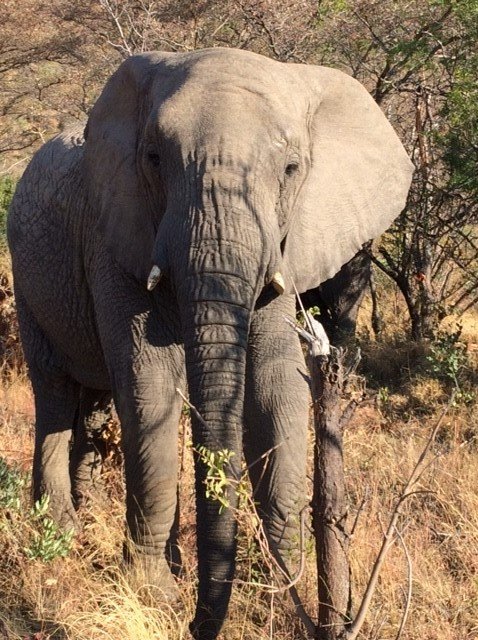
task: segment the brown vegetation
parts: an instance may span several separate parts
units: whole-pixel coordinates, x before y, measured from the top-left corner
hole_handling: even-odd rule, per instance
[[[82,514],[84,529],[66,558],[58,558],[50,562],[29,559],[25,551],[31,544],[32,528],[28,483],[22,488],[20,510],[2,509],[0,533],[0,587],[4,596],[0,608],[0,629],[7,640],[62,638],[85,640],[108,638],[187,638],[187,621],[192,614],[195,573],[193,482],[190,450],[181,443],[183,466],[181,488],[181,544],[186,567],[181,582],[184,611],[157,610],[144,593],[131,590],[119,571],[123,530],[124,504],[120,469],[109,470],[106,484],[107,498],[86,508]],[[420,483],[420,492],[402,506],[399,527],[413,567],[412,596],[408,621],[402,637],[408,640],[469,640],[478,636],[478,495],[477,401],[451,408],[436,438],[429,468]],[[393,507],[449,395],[444,391],[437,396],[435,378],[422,376],[419,383],[414,382],[414,370],[407,365],[388,394],[368,394],[367,400],[360,405],[345,434],[346,483],[351,523],[359,515],[350,545],[354,606],[361,598]],[[235,639],[270,637],[293,638],[301,636],[300,626],[287,597],[275,597],[271,608],[270,594],[254,584],[257,553],[250,531],[242,529],[240,543],[239,581],[223,636]],[[1,388],[0,443],[2,458],[26,472],[31,468],[33,407],[28,383],[23,376],[9,376]],[[408,568],[403,549],[397,543],[386,561],[361,637],[382,640],[395,638],[406,598]],[[298,588],[308,613],[316,616],[316,571],[312,540],[306,542],[307,568]],[[379,380],[381,359],[367,365]],[[372,349],[386,353],[390,345],[375,343]],[[416,392],[410,404],[410,390],[415,383]],[[478,342],[476,332],[467,334]]]

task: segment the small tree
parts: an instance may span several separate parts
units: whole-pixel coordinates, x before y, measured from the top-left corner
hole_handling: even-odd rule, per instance
[[[441,318],[455,311],[461,312],[474,303],[478,279],[478,239],[475,226],[478,214],[476,173],[478,112],[475,79],[478,64],[476,50],[478,15],[474,1],[436,0],[409,4],[363,0],[354,3],[325,0],[320,3],[318,28],[322,36],[322,50],[327,53],[324,61],[347,66],[355,76],[364,82],[391,120],[409,151],[416,169],[406,208],[391,230],[371,253],[374,263],[394,280],[405,299],[411,320],[411,332],[414,339],[432,336]]]

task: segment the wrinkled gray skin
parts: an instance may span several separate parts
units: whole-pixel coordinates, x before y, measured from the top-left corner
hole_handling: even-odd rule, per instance
[[[304,308],[318,307],[320,312],[320,320],[332,344],[336,346],[346,346],[354,339],[356,329],[358,312],[370,282],[371,268],[371,261],[367,251],[363,249],[340,269],[337,274],[317,287],[302,294],[301,298]]]
[[[289,547],[297,514],[304,500],[308,390],[300,344],[282,317],[294,314],[293,283],[302,293],[332,276],[366,241],[384,230],[402,209],[410,182],[411,164],[386,119],[361,85],[342,73],[325,68],[282,64],[245,51],[214,49],[185,54],[153,53],[132,57],[113,75],[92,111],[83,144],[79,132],[67,132],[47,143],[29,165],[15,195],[8,224],[21,333],[35,393],[36,433],[34,464],[35,498],[47,491],[56,518],[64,525],[75,523],[74,498],[82,493],[82,482],[91,475],[93,439],[88,426],[103,409],[111,389],[122,427],[127,493],[127,522],[131,538],[124,553],[133,573],[138,565],[168,594],[176,588],[164,556],[176,509],[178,421],[182,402],[175,388],[186,389],[208,427],[193,419],[193,444],[235,452],[232,465],[237,473],[243,449],[249,464],[277,444],[268,461],[253,465],[251,476],[269,534],[280,550]],[[217,504],[204,498],[204,466],[196,460],[199,579],[197,611],[191,627],[194,638],[215,639],[225,616],[234,572],[236,527],[231,509],[219,515]],[[153,263],[159,266],[164,277],[151,293],[145,282]],[[279,296],[269,283],[276,271],[284,275],[285,293]],[[69,468],[69,445],[73,430],[77,434]]]

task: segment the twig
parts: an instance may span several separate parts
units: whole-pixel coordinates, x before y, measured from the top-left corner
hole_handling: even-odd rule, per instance
[[[411,558],[401,532],[396,528],[396,533],[404,552],[407,561],[408,573],[407,579],[408,581],[408,587],[406,596],[405,605],[401,621],[395,640],[400,640],[401,635],[406,623],[408,616],[411,603],[412,596],[413,580],[413,570]]]
[[[178,387],[176,391],[187,405],[193,412],[196,417],[201,423],[205,428],[209,429],[208,425],[201,415],[197,409],[189,400]],[[269,457],[272,452],[276,450],[284,444],[285,440],[283,440],[269,449],[256,459],[247,466],[246,469],[249,470],[258,463],[264,459]]]
[[[247,465],[246,469],[249,470],[258,463],[265,458],[268,458],[270,454],[276,450],[284,444],[285,440],[283,440],[269,449],[264,453],[248,465]]]
[[[295,284],[292,280],[292,286],[293,286],[297,301],[299,302],[299,305],[308,328],[311,335],[316,338],[315,332],[307,312],[306,312],[299,294]],[[289,323],[290,325],[290,320],[287,320]]]
[[[253,491],[253,497],[254,499],[259,489],[268,467],[269,463],[269,458],[270,454],[281,446],[285,442],[282,441],[276,445],[272,447],[258,458],[248,465],[246,468],[248,471],[260,461],[266,459],[265,463],[262,468],[260,476]]]
[[[271,568],[276,567],[288,581],[285,586],[279,587],[268,584],[260,583],[249,583],[245,581],[237,580],[238,583],[262,588],[272,595],[279,593],[289,592],[294,605],[296,614],[306,630],[307,637],[313,639],[316,634],[316,625],[307,613],[302,602],[295,586],[302,576],[305,568],[305,544],[304,546],[306,524],[305,519],[307,511],[307,507],[301,510],[300,529],[300,563],[299,568],[295,576],[291,578],[287,568],[273,542],[268,539],[267,534],[264,529],[262,521],[258,519],[258,525],[254,528],[255,534],[259,540],[259,544],[261,548],[262,555]],[[252,501],[253,508],[255,509],[255,505]]]
[[[336,348],[329,344],[328,338],[321,324],[315,320],[314,321],[318,329],[314,328],[308,313],[306,313],[306,319],[311,328],[310,332],[303,328],[294,320],[284,314],[284,319],[309,346],[309,352],[311,357],[326,357]],[[322,336],[318,335],[319,330],[321,330],[323,334]]]
[[[209,426],[200,413],[197,409],[182,392],[179,388],[176,387],[176,391],[187,405],[201,424],[209,431]],[[229,465],[233,478],[236,482],[240,482],[240,476],[236,472],[233,466]],[[216,445],[220,448],[220,444],[216,441]],[[212,433],[210,434],[214,437]]]
[[[14,167],[21,163],[29,161],[28,160],[28,158],[21,158],[9,166],[8,168],[0,170],[0,175],[8,175]]]
[[[415,492],[410,491],[413,486],[419,479],[423,473],[424,461],[435,439],[437,433],[442,424],[445,417],[454,400],[455,393],[453,392],[447,405],[443,411],[428,440],[406,484],[393,509],[389,525],[385,533],[381,548],[372,569],[368,583],[356,616],[353,622],[345,635],[346,640],[355,640],[357,637],[363,624],[373,596],[381,569],[387,554],[392,546],[395,539],[396,526],[400,512],[400,507],[405,500],[412,496]]]
[[[274,610],[274,605],[275,593],[271,593],[270,608],[270,617],[269,630],[269,634],[270,640],[272,640],[273,636],[273,632]]]
[[[305,569],[305,546],[304,542],[305,536],[305,518],[308,512],[308,506],[303,507],[300,513],[300,530],[299,548],[300,558],[299,567],[295,577],[291,579],[289,583],[284,587],[283,586],[282,592],[289,590],[297,584],[302,577]]]
[[[358,509],[352,526],[349,534],[349,538],[352,538],[354,534],[358,524],[359,520],[360,517],[364,507],[368,499],[368,487],[367,487]]]
[[[302,577],[305,569],[305,547],[304,543],[305,535],[305,517],[309,508],[306,506],[300,511],[300,527],[299,550],[300,556],[299,567],[294,577],[290,577],[286,568],[280,567],[282,573],[286,575],[288,581],[285,585],[277,586],[264,583],[256,582],[253,583],[248,581],[237,580],[238,584],[249,586],[259,587],[272,594],[284,593],[295,587]]]

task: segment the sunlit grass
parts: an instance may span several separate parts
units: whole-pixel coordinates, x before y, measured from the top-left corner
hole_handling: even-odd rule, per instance
[[[124,491],[120,469],[108,469],[105,495],[79,513],[84,526],[68,556],[48,563],[28,559],[26,551],[31,533],[29,486],[22,490],[20,511],[0,513],[0,636],[12,640],[153,640],[189,638],[188,624],[194,614],[196,571],[194,489],[191,453],[185,444],[189,437],[182,434],[177,448],[181,463],[181,546],[184,568],[180,581],[181,607],[158,606],[154,591],[130,586],[121,568],[124,527]],[[413,565],[412,601],[403,640],[470,640],[478,638],[478,409],[476,400],[465,405],[452,406],[440,430],[430,458],[431,463],[419,486],[422,492],[403,504],[399,525]],[[425,356],[421,346],[407,344],[399,330],[383,341],[370,342],[365,365],[374,383],[375,395],[359,407],[345,434],[346,479],[351,523],[363,501],[350,549],[355,607],[363,593],[392,508],[450,394],[444,383],[416,371],[416,363]],[[268,638],[293,639],[304,637],[288,597],[272,598],[246,581],[236,584],[222,637],[231,640]],[[30,474],[33,444],[33,403],[29,384],[22,369],[9,372],[0,387],[0,455],[23,472]],[[394,640],[403,611],[407,584],[407,565],[402,547],[394,546],[385,565],[360,638],[370,640]],[[317,611],[315,565],[312,540],[307,541],[307,570],[298,587],[309,615],[314,619]],[[478,340],[478,322],[472,313],[464,322],[463,336],[472,351]],[[255,558],[244,546],[241,550],[238,575],[248,577]]]

